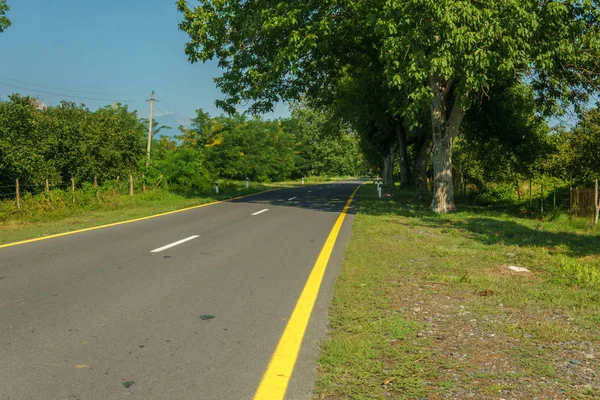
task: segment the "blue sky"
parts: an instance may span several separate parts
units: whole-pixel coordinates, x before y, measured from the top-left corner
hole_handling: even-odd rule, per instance
[[[155,115],[168,114],[180,123],[195,115],[195,110],[200,107],[214,115],[222,113],[213,103],[222,96],[212,79],[220,74],[215,62],[190,65],[183,50],[188,37],[176,28],[181,18],[175,7],[175,0],[7,0],[11,9],[7,15],[14,24],[0,35],[0,52],[2,59],[0,66],[0,99],[5,100],[7,95],[14,92],[35,95],[50,105],[55,105],[62,99],[81,102],[93,109],[118,100],[139,111],[140,116],[147,117],[149,105],[146,101],[154,89],[160,101],[155,106]],[[279,105],[273,114],[264,116],[269,118],[289,116],[287,106]]]

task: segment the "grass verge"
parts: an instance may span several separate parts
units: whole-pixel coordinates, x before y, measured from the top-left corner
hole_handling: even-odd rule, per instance
[[[4,209],[0,209],[0,244],[29,239],[96,226],[143,217],[245,195],[256,193],[275,188],[275,185],[254,184],[247,190],[241,182],[230,185],[219,194],[181,194],[165,190],[154,190],[132,196],[105,191],[98,194],[77,199],[77,203],[73,204],[70,194],[57,191],[51,192],[51,201],[47,203],[39,198],[33,198],[26,200],[19,212],[11,201],[10,208],[5,205]]]
[[[412,193],[401,192],[392,197],[378,199],[372,185],[361,187],[358,197],[359,209],[330,312],[330,334],[323,346],[315,399],[495,399],[504,398],[535,399],[583,399],[600,397],[600,254],[600,236],[596,230],[568,224],[568,218],[556,217],[546,221],[513,217],[500,211],[472,208],[449,215],[434,215],[425,207],[411,203]],[[526,273],[511,272],[507,266],[525,267],[531,271]]]
[[[245,182],[228,181],[220,186],[221,193],[182,193],[166,190],[152,190],[131,196],[117,191],[112,187],[104,187],[94,188],[90,186],[76,191],[75,202],[70,191],[54,190],[50,192],[49,201],[46,200],[46,195],[26,196],[21,200],[21,210],[17,210],[15,201],[0,201],[0,244],[8,243],[117,222],[142,217],[251,194],[269,190],[301,185],[301,180],[293,181],[264,184],[252,182],[249,189],[245,189]],[[351,179],[350,177],[306,177],[305,184],[321,183]]]

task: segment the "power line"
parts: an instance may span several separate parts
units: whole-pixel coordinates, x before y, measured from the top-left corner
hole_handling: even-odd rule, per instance
[[[173,114],[173,111],[166,109],[168,108],[163,108],[161,104],[160,103],[156,103],[155,106],[161,113],[161,115],[168,115]]]
[[[172,111],[176,113],[178,112],[168,103],[161,97],[160,98],[157,94],[157,98],[167,107]]]
[[[83,94],[99,95],[110,96],[126,96],[139,95],[144,93],[129,93],[115,94],[111,93],[93,92],[80,91],[76,90],[61,88],[33,83],[25,81],[13,79],[11,78],[0,76],[0,79],[2,79],[27,85],[40,87],[57,90],[65,92],[71,92]]]
[[[0,86],[15,89],[27,91],[37,94],[41,93],[44,94],[64,97],[84,100],[103,101],[111,102],[114,101],[126,102],[130,102],[141,101],[138,99],[131,99],[127,100],[123,99],[95,98],[79,96],[53,92],[44,91],[36,89],[33,89],[21,86],[9,84],[4,83],[0,82]]]
[[[157,98],[168,108],[166,109],[172,111],[175,115],[179,116],[185,122],[189,123],[189,122],[191,119],[185,116],[179,112],[161,97],[157,95]],[[181,121],[176,121],[178,122],[182,125]]]

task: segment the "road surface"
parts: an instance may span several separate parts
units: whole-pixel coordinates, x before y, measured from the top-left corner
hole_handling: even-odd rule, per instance
[[[152,219],[0,249],[0,399],[63,399],[67,400],[110,399],[252,399],[323,245],[346,202],[360,182],[345,182],[284,189]],[[334,249],[300,352],[285,399],[311,399],[319,344],[325,335],[328,305],[332,295],[333,285],[351,229],[353,208],[350,208]]]

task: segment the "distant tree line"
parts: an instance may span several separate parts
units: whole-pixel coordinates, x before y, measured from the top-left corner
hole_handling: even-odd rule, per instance
[[[172,186],[194,190],[205,190],[211,187],[216,179],[244,180],[246,177],[253,181],[265,182],[280,181],[308,176],[351,176],[367,173],[370,169],[364,164],[359,145],[359,138],[351,131],[339,126],[331,126],[326,115],[300,105],[294,108],[291,118],[271,120],[237,114],[214,117],[199,109],[189,128],[179,127],[180,134],[172,138],[162,136],[154,148],[149,179],[160,179],[160,174]]]
[[[343,127],[328,125],[326,116],[300,105],[295,108],[292,117],[273,121],[239,115],[213,117],[199,109],[190,127],[179,127],[179,134],[174,137],[157,137],[153,142],[150,167],[146,170],[146,146],[148,122],[122,104],[107,106],[92,111],[83,105],[63,101],[56,107],[48,107],[35,98],[13,94],[8,100],[0,103],[0,186],[14,185],[17,178],[24,187],[42,186],[47,178],[54,185],[70,182],[73,176],[77,182],[107,181],[133,174],[138,176],[145,175],[146,179],[183,189],[197,190],[210,188],[215,180],[249,178],[254,181],[278,181],[312,175],[355,175],[366,171],[360,154],[359,140],[353,132]],[[166,127],[155,126],[156,135]]]

